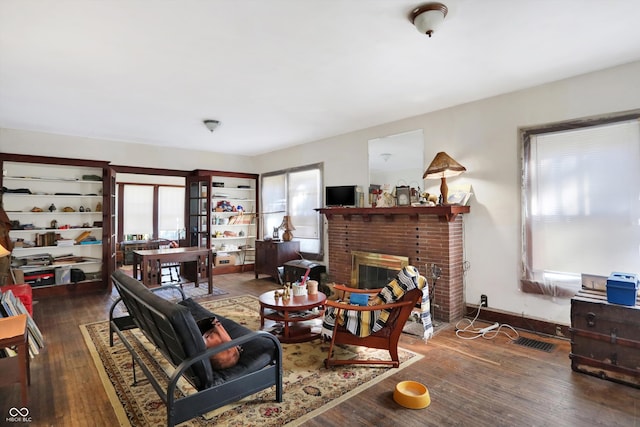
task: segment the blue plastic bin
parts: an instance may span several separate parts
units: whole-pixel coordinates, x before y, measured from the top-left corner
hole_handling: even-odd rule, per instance
[[[610,303],[628,306],[635,306],[637,297],[638,287],[638,278],[636,274],[615,272],[608,277],[606,286],[607,292],[607,301]]]

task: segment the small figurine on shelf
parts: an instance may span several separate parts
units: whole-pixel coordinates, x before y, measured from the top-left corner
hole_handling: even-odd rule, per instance
[[[283,295],[283,300],[288,300],[290,299],[290,295],[291,289],[290,290],[291,285],[288,281],[284,286]]]
[[[222,201],[218,201],[215,211],[220,212],[231,212],[235,211],[235,206],[231,205],[230,201],[224,200],[220,200]]]
[[[49,207],[48,209],[51,213],[52,212],[56,211],[57,208],[56,207],[53,202]]]

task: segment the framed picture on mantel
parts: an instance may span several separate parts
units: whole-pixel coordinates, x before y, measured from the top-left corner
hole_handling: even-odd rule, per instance
[[[411,198],[410,187],[406,186],[398,186],[400,187],[396,187],[396,202],[397,206],[410,206],[411,204]]]

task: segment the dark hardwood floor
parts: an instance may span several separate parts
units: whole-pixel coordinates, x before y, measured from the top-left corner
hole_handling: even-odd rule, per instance
[[[426,344],[419,339],[403,333],[402,346],[423,354],[423,359],[304,424],[310,426],[378,425],[423,426],[636,426],[640,425],[640,390],[574,372],[570,369],[570,342],[522,333],[526,336],[555,343],[557,347],[549,353],[512,344],[506,337],[489,340],[464,341],[457,338],[452,327],[448,327]],[[117,421],[81,334],[78,325],[107,319],[112,294],[102,293],[71,297],[39,299],[34,306],[34,318],[46,338],[46,349],[32,361],[29,410],[32,426],[115,426]],[[396,382],[409,379],[420,381],[429,387],[432,403],[428,408],[421,410],[404,409],[394,403],[392,393]],[[258,294],[277,287],[269,278],[255,280],[252,273],[214,276],[215,285],[228,291],[229,295]],[[20,405],[19,385],[0,388],[0,425],[18,425],[7,421],[9,408]]]

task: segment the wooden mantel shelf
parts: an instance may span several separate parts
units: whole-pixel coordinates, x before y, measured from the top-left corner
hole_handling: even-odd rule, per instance
[[[470,206],[446,205],[448,206],[435,206],[431,207],[427,206],[413,207],[414,206],[398,207],[363,208],[343,207],[320,208],[315,210],[325,215],[329,221],[335,215],[340,215],[346,220],[350,220],[352,216],[361,216],[364,221],[370,221],[372,215],[379,215],[383,216],[388,220],[393,221],[395,215],[409,215],[410,218],[417,220],[419,215],[436,215],[443,221],[450,222],[454,220],[458,214],[470,213]]]

